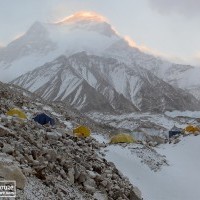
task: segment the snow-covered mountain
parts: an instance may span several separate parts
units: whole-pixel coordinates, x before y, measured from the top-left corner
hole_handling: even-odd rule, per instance
[[[118,41],[112,45],[105,51],[104,56],[116,58],[117,59],[128,64],[132,64],[132,65],[140,67],[140,66],[149,70],[155,75],[161,79],[165,81],[175,87],[182,88],[180,89],[186,90],[192,94],[198,99],[200,99],[200,81],[199,77],[200,71],[200,67],[195,67],[188,65],[175,64],[165,60],[159,57],[156,57],[152,55],[146,54],[140,51],[136,48],[130,46],[127,42],[122,39]]]
[[[120,37],[112,27],[111,25],[107,23],[105,19],[101,16],[90,13],[81,12],[73,15],[67,18],[62,21],[54,23],[44,23],[38,22],[34,23],[26,33],[17,39],[12,42],[6,47],[0,49],[0,70],[1,68],[0,80],[7,82],[19,76],[60,56],[61,55],[71,55],[78,52],[85,51],[97,55],[101,54],[110,46],[120,39]]]
[[[182,110],[187,109],[191,110],[199,108],[197,100],[183,91],[175,88],[182,88],[198,97],[200,94],[200,82],[197,75],[200,69],[191,66],[177,65],[156,57],[144,53],[132,46],[121,36],[114,29],[103,17],[94,13],[86,12],[79,12],[58,22],[52,23],[44,23],[38,22],[34,23],[26,33],[12,42],[7,46],[0,49],[0,80],[6,82],[11,81],[24,74],[42,65],[41,71],[37,69],[37,70],[19,78],[16,83],[24,87],[37,92],[47,99],[60,100],[68,100],[72,105],[76,105],[80,109],[86,109],[90,108],[110,110],[125,110],[134,111],[138,109],[144,111],[160,111],[178,109]],[[54,64],[61,55],[69,57],[67,60],[69,67],[65,69],[65,63]],[[86,56],[78,53],[85,51],[89,55],[96,55],[94,56]],[[40,74],[43,68],[46,73]],[[92,74],[91,77],[87,77],[87,73]],[[32,86],[28,81],[32,79]],[[42,82],[36,83],[41,78]],[[95,94],[92,99],[90,94]],[[108,107],[102,105],[109,105]],[[26,80],[20,81],[22,79]]]
[[[113,27],[109,24],[105,18],[95,13],[87,12],[79,12],[56,23],[44,23],[38,22],[34,23],[26,33],[6,46],[0,49],[0,70],[1,68],[0,80],[6,82],[10,81],[27,72],[55,59],[61,55],[66,55],[68,56],[78,52],[85,51],[93,55],[97,55],[115,58],[125,63],[131,64],[138,67],[141,66],[144,68],[148,69],[157,76],[172,85],[187,90],[193,94],[198,98],[200,98],[200,80],[198,76],[200,69],[195,67],[174,64],[157,57],[143,53],[138,49],[129,45],[129,44],[123,37],[119,35]]]
[[[86,111],[94,110],[98,109],[102,111],[111,111],[113,110],[122,112],[145,111],[153,111],[162,112],[166,110],[186,110],[184,109],[194,110],[199,108],[199,102],[191,95],[181,90],[173,88],[173,87],[155,76],[147,69],[130,66],[112,58],[107,58],[93,55],[89,55],[85,52],[81,52],[68,57],[62,56],[57,59],[21,76],[12,82],[29,90],[37,93],[46,99],[57,101],[67,101],[79,109]]]

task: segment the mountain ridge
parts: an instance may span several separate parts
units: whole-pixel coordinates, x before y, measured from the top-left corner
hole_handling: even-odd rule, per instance
[[[89,55],[85,52],[81,52],[68,57],[62,56],[51,62],[39,67],[33,71],[21,76],[13,81],[12,83],[16,84],[40,95],[44,98],[55,101],[67,101],[79,109],[84,111],[89,110],[87,111],[96,110],[95,104],[98,105],[100,110],[109,112],[114,111],[126,112],[149,111],[163,112],[167,110],[171,110],[175,109],[182,110],[189,109],[193,110],[198,109],[200,104],[193,96],[179,89],[176,89],[162,80],[158,78],[149,71],[143,68],[131,67],[113,58],[106,58],[94,55]],[[83,104],[89,102],[89,108]],[[110,105],[109,109],[104,106],[106,105]],[[87,92],[92,90],[93,92],[89,93]],[[63,76],[63,79],[58,77]],[[91,101],[96,98],[94,102]]]

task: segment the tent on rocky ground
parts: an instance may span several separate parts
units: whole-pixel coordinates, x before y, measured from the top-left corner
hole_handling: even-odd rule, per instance
[[[81,126],[78,127],[73,130],[73,134],[78,137],[88,137],[92,134],[91,133],[90,129],[86,126],[81,125]]]
[[[169,132],[169,138],[170,138],[175,135],[179,135],[183,133],[182,129],[177,127],[176,128],[175,124]]]
[[[17,108],[12,108],[14,109],[9,110],[6,114],[10,116],[16,116],[22,119],[27,119],[27,117],[24,112]]]
[[[39,114],[33,118],[34,120],[35,121],[42,125],[49,124],[53,126],[54,124],[55,126],[55,122],[54,119],[50,117],[44,113],[40,113],[42,114]]]
[[[196,132],[200,132],[200,128],[194,125],[189,125],[184,129],[186,134],[194,134]]]
[[[134,143],[135,141],[133,137],[134,136],[128,135],[130,134],[121,133],[116,135],[115,134],[112,138],[111,136],[111,141],[110,142],[111,144],[122,143]]]

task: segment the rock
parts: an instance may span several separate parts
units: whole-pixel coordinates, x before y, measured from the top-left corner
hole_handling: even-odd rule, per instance
[[[33,160],[32,164],[35,166],[39,166],[40,164],[40,162],[36,160]]]
[[[130,192],[129,196],[129,200],[141,200],[142,199],[140,195],[138,196],[134,190],[136,189],[132,188],[132,190]],[[140,194],[141,194],[141,193],[140,192]]]
[[[63,166],[64,168],[69,169],[67,168],[72,168],[73,166],[73,160],[69,159],[71,160],[64,161]],[[62,162],[62,159],[61,160]]]
[[[74,175],[75,180],[77,180],[79,177],[81,173],[77,166],[75,166],[74,169],[75,174]]]
[[[101,176],[102,175],[97,174],[95,178],[96,183],[97,182],[100,182],[104,180]]]
[[[61,134],[57,132],[47,132],[47,136],[46,134],[47,138],[48,139],[57,140],[62,137],[62,134]]]
[[[57,157],[57,154],[55,150],[54,149],[50,149],[48,150],[47,151],[47,155],[46,156],[47,160],[52,162],[56,161]]]
[[[12,154],[14,151],[14,149],[11,145],[4,143],[4,145],[2,149],[2,152],[9,154]]]
[[[142,194],[140,190],[136,187],[133,187],[133,190],[137,197],[140,197],[138,198],[142,199]]]
[[[96,188],[96,182],[92,179],[89,177],[87,177],[86,181],[82,184],[84,185],[88,185],[92,187]]]
[[[159,136],[151,136],[152,140],[158,144],[164,144],[165,143],[165,139]]]
[[[87,172],[90,178],[94,179],[95,178],[97,174],[96,174],[92,171],[87,170]]]
[[[81,160],[80,156],[75,156],[75,161],[79,163],[80,163],[82,159]]]
[[[85,191],[91,194],[94,194],[96,191],[97,190],[93,187],[88,185],[84,185],[84,187]]]
[[[75,176],[74,178],[75,172],[74,168],[70,168],[69,170],[68,168],[68,174],[67,175],[69,180],[71,184],[74,184]]]
[[[103,199],[101,200],[108,200],[108,199],[107,195],[102,193],[98,191],[96,191],[93,196],[95,199],[99,200]]]
[[[78,178],[78,182],[81,183],[85,182],[87,177],[86,174],[87,173],[81,172]]]
[[[82,166],[88,170],[92,169],[91,168],[90,164],[86,162],[82,162],[82,164],[81,162]]]
[[[178,138],[176,139],[175,139],[173,143],[176,144],[180,142],[180,139]]]
[[[114,189],[113,192],[112,198],[115,199],[120,198],[118,197],[122,197],[123,193],[119,190],[121,189]]]
[[[5,129],[0,127],[0,137],[3,137],[9,135],[11,133],[9,131]]]
[[[0,177],[2,177],[6,180],[14,180],[16,181],[16,185],[18,189],[24,189],[26,182],[26,178],[22,172],[20,168],[14,165],[9,165],[11,166],[0,164]]]
[[[60,171],[60,176],[61,174],[62,178],[66,179],[67,177],[67,176],[64,170],[62,168]]]
[[[158,143],[156,142],[150,141],[148,144],[149,146],[154,147],[158,145]]]
[[[33,173],[33,169],[31,168],[23,168],[22,170],[23,174],[28,175],[34,174]]]
[[[37,159],[37,162],[38,160],[41,164],[42,163],[46,160],[45,159],[43,156],[39,156]]]
[[[106,187],[108,183],[107,180],[103,180],[101,183],[102,186]]]
[[[24,157],[28,162],[29,163],[33,163],[34,161],[32,155],[29,155],[25,154]]]

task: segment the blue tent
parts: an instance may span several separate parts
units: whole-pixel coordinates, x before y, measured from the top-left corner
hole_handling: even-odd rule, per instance
[[[44,113],[40,113],[42,114],[39,114],[35,117],[33,118],[34,120],[35,121],[42,125],[44,125],[50,123],[52,126],[56,124],[55,123],[54,119],[48,116]]]
[[[169,131],[169,138],[175,135],[181,134],[182,133],[182,129],[178,128],[175,126]]]

